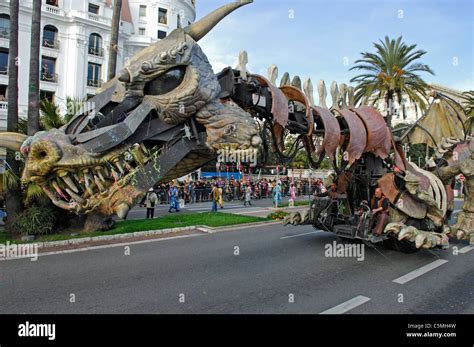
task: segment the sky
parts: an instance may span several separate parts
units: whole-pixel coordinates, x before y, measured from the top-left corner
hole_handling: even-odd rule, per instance
[[[266,76],[268,67],[272,64],[278,65],[280,78],[286,70],[291,76],[298,75],[304,80],[310,77],[315,87],[318,80],[323,79],[328,87],[332,81],[349,84],[349,80],[358,73],[349,69],[360,56],[361,52],[374,52],[373,42],[377,42],[385,37],[396,38],[401,35],[406,45],[417,44],[417,48],[428,51],[419,61],[430,66],[435,71],[435,76],[423,73],[422,77],[427,81],[463,91],[474,89],[474,0],[278,0],[255,0],[252,4],[242,7],[220,22],[200,43],[216,72],[228,66],[237,67],[239,51],[247,50],[249,59],[248,68],[250,72]],[[196,6],[198,19],[231,0],[198,0]]]

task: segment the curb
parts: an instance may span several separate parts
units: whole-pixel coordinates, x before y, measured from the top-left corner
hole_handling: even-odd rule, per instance
[[[204,225],[200,225],[174,228],[127,233],[123,234],[107,235],[91,237],[75,238],[67,240],[39,242],[36,243],[39,249],[79,245],[90,243],[109,241],[115,241],[132,240],[136,238],[150,237],[193,230],[197,230],[206,233],[211,234],[216,233],[221,231],[238,230],[252,227],[262,225],[280,224],[282,221],[267,221],[263,222],[240,224],[218,227],[211,227]],[[29,244],[36,244],[33,242]]]

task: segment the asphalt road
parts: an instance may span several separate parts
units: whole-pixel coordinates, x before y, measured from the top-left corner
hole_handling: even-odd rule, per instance
[[[71,253],[40,256],[36,262],[25,259],[0,261],[0,313],[275,313],[464,313],[474,313],[474,250],[465,242],[453,241],[450,250],[423,250],[413,254],[405,254],[382,248],[374,249],[364,248],[364,260],[360,261],[353,257],[327,257],[325,246],[339,240],[331,233],[319,232],[308,226],[295,227],[278,225],[228,231],[211,234],[199,233],[184,237],[129,245],[130,254],[126,256],[124,245]]]

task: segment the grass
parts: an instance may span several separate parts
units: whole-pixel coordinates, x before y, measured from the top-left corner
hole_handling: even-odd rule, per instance
[[[80,233],[73,236],[67,233],[46,235],[39,237],[32,242],[37,242],[58,241],[79,238],[107,235],[125,234],[142,231],[155,230],[201,225],[212,227],[217,227],[242,224],[267,221],[270,219],[265,218],[216,212],[217,213],[208,212],[206,213],[180,214],[174,214],[154,219],[132,220],[118,221],[113,229],[103,232]],[[12,240],[5,232],[0,230],[0,243],[4,243],[9,240],[12,243],[26,243],[19,240]]]
[[[301,206],[308,206],[310,205],[310,201],[308,200],[302,200],[298,201],[294,201],[294,207]],[[279,208],[288,207],[289,207],[289,202],[278,206]]]

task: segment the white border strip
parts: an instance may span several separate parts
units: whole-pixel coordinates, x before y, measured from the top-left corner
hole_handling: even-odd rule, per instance
[[[392,281],[399,284],[405,284],[410,281],[436,268],[448,262],[447,260],[439,259],[435,261],[419,268],[409,273],[394,280]]]
[[[194,237],[208,235],[203,233],[204,234],[196,234],[182,235],[171,237],[160,238],[144,240],[111,244],[107,245],[102,245],[66,250],[38,253],[38,257],[53,255],[65,254],[95,250],[102,249],[121,247],[140,244],[178,239]],[[31,257],[11,257],[7,258],[0,258],[0,261],[9,260],[30,259]]]

